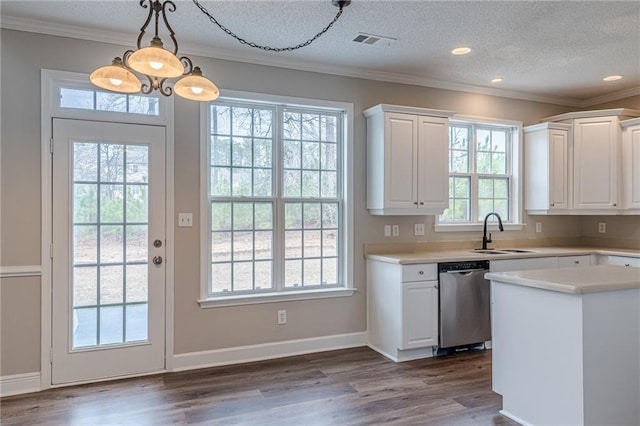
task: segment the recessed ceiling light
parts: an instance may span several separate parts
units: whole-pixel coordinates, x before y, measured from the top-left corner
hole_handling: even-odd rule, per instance
[[[450,52],[454,55],[463,55],[467,54],[471,52],[471,49],[468,47],[459,47],[454,49]]]
[[[622,78],[622,76],[618,75],[610,75],[612,76],[608,76],[602,79],[605,81],[614,81],[618,80]]]
[[[491,80],[492,83],[498,83],[503,81],[505,79],[502,77],[496,77]]]

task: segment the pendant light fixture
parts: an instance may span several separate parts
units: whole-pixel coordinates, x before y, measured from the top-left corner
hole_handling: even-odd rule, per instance
[[[137,50],[127,50],[122,57],[116,57],[111,65],[101,67],[95,70],[90,76],[90,81],[95,85],[104,89],[121,93],[134,93],[141,92],[147,95],[157,89],[163,96],[169,96],[174,92],[180,96],[188,99],[200,101],[208,101],[215,100],[219,95],[219,91],[215,84],[203,76],[200,67],[194,67],[192,62],[187,56],[177,57],[178,44],[174,36],[174,32],[167,20],[166,11],[173,12],[177,9],[175,5],[171,0],[160,1],[156,0],[140,0],[140,6],[149,9],[148,17],[141,28],[137,41]],[[160,16],[163,21],[173,45],[173,50],[167,50],[158,34]],[[148,47],[141,47],[146,29],[154,18],[155,31]],[[165,84],[168,79],[182,77],[171,87]],[[147,77],[148,83],[141,83],[134,71]]]

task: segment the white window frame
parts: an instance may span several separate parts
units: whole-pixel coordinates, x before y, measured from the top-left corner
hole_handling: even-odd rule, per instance
[[[337,287],[274,291],[255,293],[220,295],[211,295],[208,290],[211,265],[210,254],[210,239],[209,196],[208,191],[210,175],[209,158],[209,103],[202,103],[200,110],[200,213],[201,245],[200,270],[201,292],[198,302],[202,308],[207,308],[288,301],[350,296],[354,294],[353,265],[354,240],[353,223],[354,204],[353,199],[353,104],[343,102],[329,101],[228,90],[220,90],[223,94],[219,100],[232,102],[236,101],[282,105],[320,110],[325,109],[340,110],[344,113],[342,135],[342,151],[339,155],[342,171],[341,191],[343,208],[342,235],[338,282],[344,286]],[[278,167],[274,164],[274,173],[280,173]],[[280,237],[274,234],[274,240]]]
[[[511,167],[511,179],[509,191],[510,197],[509,205],[510,213],[510,221],[503,221],[504,231],[515,230],[522,230],[524,226],[523,219],[523,160],[522,155],[523,125],[521,121],[462,115],[454,115],[450,120],[450,125],[467,125],[501,127],[511,130],[510,156],[507,160]],[[439,222],[439,215],[435,216],[434,228],[435,232],[455,232],[482,231],[484,223],[474,217],[472,212],[472,221],[465,223],[455,223]],[[474,185],[472,184],[471,203],[477,206],[479,195],[473,192]],[[489,222],[489,229],[497,229],[497,222]],[[475,161],[474,157],[468,161]],[[456,174],[448,174],[452,176]]]

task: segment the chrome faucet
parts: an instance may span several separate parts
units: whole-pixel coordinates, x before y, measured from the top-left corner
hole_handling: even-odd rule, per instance
[[[489,233],[489,237],[487,239],[487,221],[489,217],[493,215],[497,217],[499,230],[501,232],[505,231],[504,230],[501,218],[498,213],[492,212],[486,215],[484,219],[484,224],[482,244],[482,250],[486,250],[487,248],[487,244],[492,242],[491,237],[491,233]]]

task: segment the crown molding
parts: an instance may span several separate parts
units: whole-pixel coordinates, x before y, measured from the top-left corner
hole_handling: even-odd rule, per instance
[[[626,95],[609,99],[614,94],[590,99],[586,101],[574,98],[540,95],[532,93],[437,80],[411,75],[381,72],[349,67],[336,67],[314,62],[279,58],[267,57],[263,54],[241,53],[226,49],[216,49],[200,44],[190,44],[186,43],[180,45],[181,52],[208,58],[247,63],[341,76],[385,82],[420,86],[438,89],[494,96],[526,101],[545,103],[579,108],[610,100],[620,99],[631,95]],[[118,32],[91,29],[89,28],[7,16],[3,16],[0,22],[0,27],[7,29],[107,43],[127,46],[132,44],[138,34],[125,34]],[[595,99],[597,103],[590,103]]]
[[[640,86],[600,96],[584,100],[581,105],[584,108],[609,102],[627,98],[633,96],[640,95]]]

